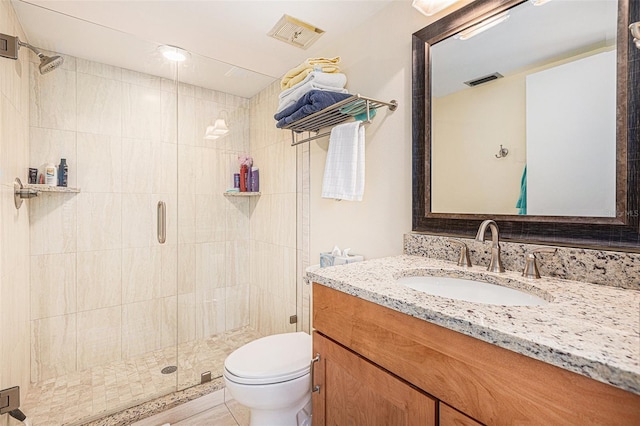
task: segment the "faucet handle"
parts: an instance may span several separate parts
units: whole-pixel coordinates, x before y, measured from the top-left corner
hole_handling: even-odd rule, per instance
[[[458,258],[457,264],[458,266],[467,267],[472,267],[472,264],[470,260],[469,250],[466,244],[462,241],[458,239],[451,238],[447,238],[447,241],[451,243],[460,247],[459,260]]]
[[[525,253],[525,266],[522,275],[527,278],[539,279],[540,277],[535,254],[538,253],[551,253],[555,254],[557,252],[557,248],[550,248],[547,247],[535,249],[529,252]]]

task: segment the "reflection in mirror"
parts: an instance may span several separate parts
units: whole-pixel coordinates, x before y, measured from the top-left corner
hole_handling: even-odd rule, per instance
[[[630,23],[640,21],[640,2],[625,0],[552,0],[537,7],[529,0],[476,0],[413,34],[412,134],[413,138],[413,231],[453,236],[474,236],[482,219],[494,219],[500,223],[501,236],[506,240],[525,242],[640,251],[640,155],[638,117],[640,94],[637,88],[640,71],[640,51],[633,46],[628,27]],[[589,205],[573,197],[588,191],[587,201],[595,196],[595,185],[611,186],[611,172],[602,173],[590,187],[572,185],[599,172],[612,162],[610,153],[597,153],[598,161],[587,176],[580,176],[576,166],[585,162],[592,150],[588,149],[594,122],[610,112],[599,114],[588,111],[585,105],[572,102],[574,97],[595,93],[605,85],[600,75],[566,93],[562,91],[584,77],[583,61],[606,58],[608,54],[616,55],[615,100],[615,214],[612,214],[611,194],[604,191],[602,201]],[[509,43],[453,53],[448,58],[475,60],[476,64],[492,66],[478,69],[470,75],[459,75],[449,92],[432,93],[446,87],[439,66],[442,56],[437,50],[449,44],[462,48],[469,42],[478,43],[518,21],[519,10],[538,16],[553,7],[556,13],[533,24],[523,22],[515,27],[532,27],[528,34],[510,33],[501,37]],[[433,114],[439,124],[432,123],[432,104],[444,105],[441,98],[463,96],[464,91],[476,93],[498,87],[512,76],[525,72],[528,67],[535,71],[519,82],[520,96],[525,100],[517,108],[509,104],[496,106],[489,102],[470,100],[463,104],[463,109],[449,114],[445,122],[436,109]],[[562,22],[561,32],[566,34],[565,42],[554,42],[552,46],[575,43],[572,47],[537,56],[544,49],[542,44],[551,32],[551,22]],[[459,199],[491,199],[487,206],[445,205],[433,203],[432,196],[444,192]],[[508,10],[508,19],[465,40],[452,39],[453,35],[473,28]],[[464,145],[448,152],[447,140],[438,137],[439,132],[463,133]],[[529,62],[496,68],[495,57],[518,58],[520,51],[531,54]],[[505,76],[475,87],[461,90],[464,82],[495,73]],[[522,192],[522,177],[527,164],[526,193],[526,213],[515,206]],[[549,90],[541,91],[549,84],[546,77],[564,74],[572,76]],[[438,168],[442,161],[449,161],[453,173],[438,182]],[[463,63],[445,65],[446,74],[453,75],[470,67]],[[542,124],[529,123],[535,106],[545,114]],[[473,124],[459,123],[458,115],[466,115],[466,110],[474,110]],[[591,7],[602,7],[596,15],[606,20],[596,24],[587,12]],[[465,175],[474,164],[486,163],[479,173]],[[537,207],[531,195],[537,188],[544,205]],[[498,195],[510,192],[506,202],[498,209]],[[599,105],[610,101],[610,95],[595,95]],[[600,150],[606,143],[602,135],[595,146]],[[596,28],[588,37],[580,31],[584,28]],[[561,8],[575,6],[567,15],[561,15]],[[491,140],[490,147],[481,148],[481,139]],[[529,90],[529,80],[544,87]],[[568,128],[558,126],[573,121],[579,124]],[[509,151],[506,155],[498,155],[501,146]],[[509,169],[512,175],[501,176],[497,174]],[[609,26],[613,21],[616,27],[615,36]],[[501,50],[510,45],[512,49],[506,54]],[[535,137],[542,145],[532,145]],[[522,133],[512,130],[517,124]],[[445,154],[437,153],[444,145]],[[520,111],[515,119],[513,110]]]
[[[527,1],[468,28],[431,46],[432,131],[431,212],[438,213],[596,217],[616,217],[616,53],[617,1],[550,1],[538,6]]]

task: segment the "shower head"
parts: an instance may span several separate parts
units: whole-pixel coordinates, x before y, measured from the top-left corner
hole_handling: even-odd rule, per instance
[[[51,57],[47,56],[42,53],[37,49],[31,45],[25,42],[20,41],[18,37],[17,39],[18,46],[22,46],[26,47],[36,53],[40,61],[39,70],[41,75],[43,75],[54,70],[63,64],[64,60],[61,56],[55,56]]]
[[[64,58],[57,56],[49,57],[43,54],[39,54],[40,61],[39,70],[42,75],[52,71],[57,68],[61,66],[64,62]]]
[[[17,37],[4,34],[0,34],[0,56],[16,60],[18,59],[18,49],[23,46],[35,52],[40,60],[39,70],[41,74],[45,74],[59,67],[63,64],[64,60],[61,56],[54,56],[50,57],[45,55],[36,48],[28,43],[22,41]]]

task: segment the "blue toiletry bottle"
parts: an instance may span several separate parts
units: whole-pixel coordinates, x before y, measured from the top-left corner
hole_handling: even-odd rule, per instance
[[[60,163],[58,167],[58,186],[63,187],[67,187],[68,175],[68,166],[65,158],[61,158]]]

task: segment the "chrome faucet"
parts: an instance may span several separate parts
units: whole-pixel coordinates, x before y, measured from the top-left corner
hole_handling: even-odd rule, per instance
[[[488,226],[490,228],[492,236],[491,255],[490,262],[487,270],[493,272],[503,272],[505,271],[501,261],[500,255],[499,236],[499,230],[495,220],[486,220],[481,223],[475,239],[476,241],[485,242],[485,233]]]

